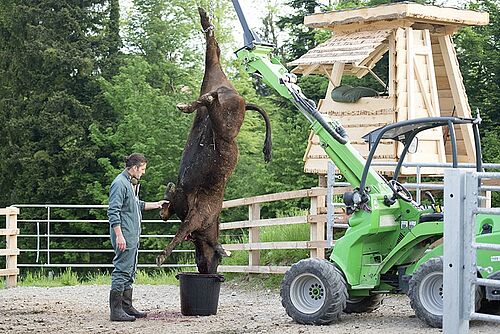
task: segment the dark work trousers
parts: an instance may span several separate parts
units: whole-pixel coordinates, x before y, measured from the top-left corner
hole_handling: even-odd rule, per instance
[[[131,288],[134,281],[137,268],[138,253],[138,249],[139,245],[137,243],[137,247],[127,248],[122,252],[118,249],[116,245],[113,246],[115,252],[115,256],[113,260],[114,269],[111,275],[112,280],[111,287],[112,290],[122,291],[127,290]]]

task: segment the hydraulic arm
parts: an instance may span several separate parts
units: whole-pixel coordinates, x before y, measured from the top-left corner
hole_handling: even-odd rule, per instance
[[[248,27],[243,13],[240,8],[238,0],[232,0],[237,13],[244,30],[245,46],[235,52],[238,58],[244,65],[247,72],[251,74],[257,74],[268,85],[275,89],[279,94],[292,102],[304,115],[311,122],[311,127],[320,139],[322,147],[349,183],[355,188],[359,187],[365,164],[365,159],[349,144],[346,131],[337,120],[331,119],[319,113],[313,101],[306,98],[296,83],[296,76],[288,71],[272,53],[274,46],[266,43],[262,43]],[[392,193],[385,182],[374,170],[370,168],[366,180],[366,187],[370,187],[370,194],[381,193],[388,194]]]

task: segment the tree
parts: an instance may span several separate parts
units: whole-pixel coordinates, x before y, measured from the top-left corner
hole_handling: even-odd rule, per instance
[[[110,48],[106,45],[104,28],[109,14],[108,1],[98,0],[75,3],[71,1],[40,0],[36,1],[3,1],[0,7],[2,14],[0,30],[0,72],[0,113],[4,130],[0,139],[0,154],[3,158],[0,164],[0,188],[10,190],[0,193],[0,205],[27,202],[77,202],[87,199],[81,190],[92,177],[97,165],[94,160],[95,147],[89,142],[88,129],[92,121],[104,125],[112,120],[112,116],[106,108],[100,109],[100,89],[96,79],[101,69],[98,61],[102,56],[102,50]]]
[[[316,8],[320,6],[319,2],[315,0],[290,0],[287,4],[295,10],[296,14],[288,16],[280,17],[277,23],[278,27],[283,30],[288,30],[290,37],[285,48],[287,60],[293,60],[298,58],[318,44],[315,38],[315,31],[311,28],[306,27],[303,22],[305,16],[314,13]]]

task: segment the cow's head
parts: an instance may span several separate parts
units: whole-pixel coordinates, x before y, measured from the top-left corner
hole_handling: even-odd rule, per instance
[[[196,261],[199,273],[206,274],[216,274],[218,266],[222,257],[220,253],[213,247],[206,242],[202,241],[195,241],[195,253]]]

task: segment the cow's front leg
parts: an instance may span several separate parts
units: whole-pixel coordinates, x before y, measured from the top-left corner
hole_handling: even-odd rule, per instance
[[[177,108],[184,113],[191,113],[193,112],[202,106],[209,107],[213,102],[217,96],[217,92],[216,91],[212,91],[201,96],[195,101],[190,104],[177,104]]]
[[[164,262],[170,255],[175,247],[181,242],[192,232],[191,225],[189,220],[186,220],[180,224],[182,225],[179,228],[179,229],[172,240],[165,248],[161,254],[156,257],[156,265],[161,266]]]

